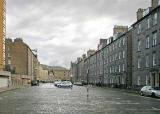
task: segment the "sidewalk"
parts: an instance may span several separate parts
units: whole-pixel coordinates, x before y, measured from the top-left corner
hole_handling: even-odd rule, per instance
[[[137,90],[128,89],[120,88],[113,88],[109,87],[105,87],[103,88],[108,89],[118,91],[129,93],[139,94],[139,91]]]
[[[28,86],[30,85],[23,85],[25,86],[21,86],[11,87],[6,87],[0,88],[0,93],[13,90],[21,88]]]

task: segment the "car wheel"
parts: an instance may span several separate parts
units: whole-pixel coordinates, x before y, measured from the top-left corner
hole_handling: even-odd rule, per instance
[[[150,96],[155,97],[155,93],[151,93],[153,94]]]
[[[62,86],[58,85],[59,88],[62,88],[60,87]]]
[[[144,96],[143,92],[141,90],[140,95],[143,96]]]

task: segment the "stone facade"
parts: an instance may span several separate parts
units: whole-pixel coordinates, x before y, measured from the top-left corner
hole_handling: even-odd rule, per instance
[[[132,75],[131,71],[132,67],[131,60],[132,55],[131,51],[132,47],[131,43],[132,41],[132,30],[131,32],[130,30],[126,32],[117,36],[117,34],[112,37],[109,38],[108,40],[109,40],[104,47],[98,50],[87,58],[86,60],[85,58],[85,74],[88,79],[89,83],[95,84],[114,85],[125,87],[127,86],[131,86],[131,79]]]
[[[55,70],[53,71],[54,75],[54,81],[59,80],[70,80],[70,70]]]
[[[39,80],[44,82],[48,82],[49,80],[49,79],[48,75],[49,77],[48,73],[49,74],[48,70],[44,70],[42,66],[40,64],[39,66]]]
[[[133,79],[133,85],[136,86],[150,85],[153,86],[160,86],[160,44],[160,37],[159,39],[160,33],[160,27],[159,29],[160,21],[160,8],[159,6],[154,9],[148,9],[146,10],[148,13],[135,23],[132,25],[133,29],[133,33],[132,36],[133,38],[132,43],[133,47],[132,51],[133,55],[133,59],[132,60],[133,66],[132,70],[133,76],[132,81]],[[155,0],[156,4],[158,2]],[[155,2],[153,5],[154,5],[155,8]]]

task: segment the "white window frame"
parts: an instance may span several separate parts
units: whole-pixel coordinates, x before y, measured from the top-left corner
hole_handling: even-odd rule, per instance
[[[150,27],[150,18],[147,19],[146,29],[149,29]]]
[[[119,47],[121,47],[121,40],[119,40]]]
[[[125,58],[125,51],[123,49],[123,58]]]
[[[148,35],[146,38],[146,47],[147,49],[150,48],[150,37]]]
[[[154,47],[157,43],[157,32],[154,32],[153,35],[152,44]]]
[[[125,64],[123,64],[123,73],[125,70]]]
[[[8,59],[8,64],[11,65],[11,61],[12,60]]]
[[[119,52],[119,61],[121,58],[121,52]]]
[[[153,16],[153,25],[156,25],[158,21],[157,22],[158,16],[158,14],[156,12]]]
[[[149,67],[149,55],[146,55],[146,59],[144,60],[146,60],[145,65],[147,67]]]
[[[141,40],[138,40],[138,51],[141,51]]]
[[[123,38],[123,47],[125,44],[125,38]]]
[[[152,65],[155,66],[156,66],[156,53],[153,53],[152,58]]]
[[[142,30],[141,29],[141,24],[139,24],[138,27],[138,34],[140,34]]]
[[[119,72],[121,72],[121,69],[119,64]]]
[[[141,68],[141,58],[139,56],[138,60],[138,64],[136,65],[138,65],[138,69]]]

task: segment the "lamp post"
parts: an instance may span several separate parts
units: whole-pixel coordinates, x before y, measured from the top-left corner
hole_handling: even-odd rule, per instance
[[[71,83],[73,83],[73,78],[72,80],[73,76],[71,73],[70,78]]]
[[[87,99],[89,96],[89,69],[87,69]]]

